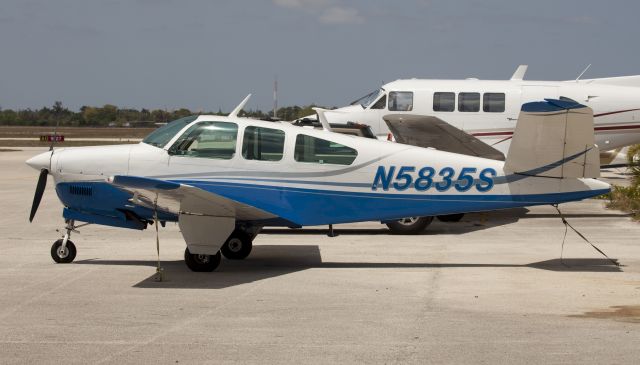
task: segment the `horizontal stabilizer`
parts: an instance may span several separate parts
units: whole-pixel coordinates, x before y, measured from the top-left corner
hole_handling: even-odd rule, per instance
[[[436,117],[428,116],[397,114],[392,115],[387,115],[383,117],[389,128],[393,134],[397,142],[404,144],[427,148],[434,148],[438,150],[478,157],[504,161],[505,157],[501,152],[474,137]]]
[[[594,142],[593,113],[592,109],[573,101],[545,99],[547,101],[527,103],[523,105],[521,110],[505,164],[505,170],[515,173],[527,175],[558,178],[594,178],[599,177],[600,168],[599,151]]]
[[[587,79],[579,81],[582,83],[589,83],[602,84],[616,86],[636,87],[640,87],[640,75],[636,75],[632,76],[613,77],[607,78]]]

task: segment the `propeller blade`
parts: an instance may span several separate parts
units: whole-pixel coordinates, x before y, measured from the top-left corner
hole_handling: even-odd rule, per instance
[[[29,221],[32,222],[40,203],[46,187],[48,171],[47,169],[41,169],[37,184],[35,193],[31,210],[29,218]]]

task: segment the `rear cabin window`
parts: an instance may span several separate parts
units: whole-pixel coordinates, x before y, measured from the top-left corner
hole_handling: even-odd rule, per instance
[[[384,109],[386,105],[386,102],[387,98],[385,93],[378,101],[377,101],[372,105],[370,109]]]
[[[236,149],[237,134],[238,128],[237,124],[226,122],[200,122],[189,128],[173,145],[169,151],[170,154],[194,157],[217,159],[230,159],[234,157]]]
[[[294,159],[299,162],[304,162],[326,164],[351,165],[357,156],[357,150],[331,141],[300,134],[296,138]]]
[[[413,92],[389,92],[388,110],[393,111],[411,111],[413,106]]]
[[[242,155],[245,159],[250,160],[275,161],[281,160],[283,156],[285,136],[285,132],[281,130],[268,128],[250,126],[245,129],[244,134],[242,148]]]
[[[480,93],[462,92],[458,94],[458,112],[479,112],[480,108]]]
[[[486,112],[497,113],[501,113],[505,111],[505,93],[483,93],[483,111]]]
[[[455,93],[451,92],[435,92],[433,98],[433,111],[449,112],[453,112],[455,109]]]

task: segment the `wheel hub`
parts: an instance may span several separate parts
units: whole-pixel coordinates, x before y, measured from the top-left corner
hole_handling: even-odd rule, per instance
[[[208,263],[210,260],[210,255],[198,254],[195,258],[199,263],[204,264]]]
[[[416,223],[418,219],[418,217],[409,217],[405,218],[398,220],[398,224],[399,223],[403,225],[412,225]]]
[[[242,247],[242,242],[240,239],[236,238],[232,238],[228,243],[228,247],[231,252],[237,253],[241,251]]]
[[[57,254],[59,257],[64,259],[65,258],[69,255],[69,250],[65,247],[60,246],[57,250]]]

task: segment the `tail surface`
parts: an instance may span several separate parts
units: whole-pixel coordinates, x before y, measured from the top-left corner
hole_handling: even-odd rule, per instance
[[[523,104],[505,163],[505,170],[518,174],[555,178],[596,178],[600,176],[599,150],[594,141],[593,113],[592,109],[573,101],[547,99],[542,102],[535,102]]]

